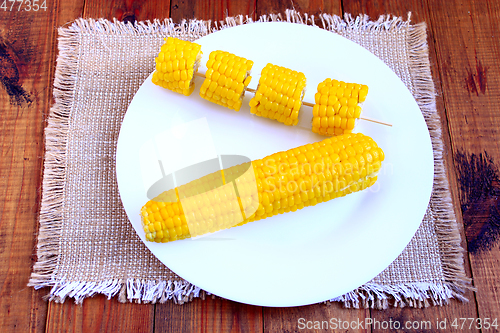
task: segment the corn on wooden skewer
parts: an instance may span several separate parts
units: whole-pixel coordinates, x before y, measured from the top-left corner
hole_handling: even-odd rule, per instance
[[[361,116],[357,119],[368,121],[387,126],[392,126],[392,124],[375,119],[370,118],[365,116]],[[315,104],[310,102],[302,101],[302,105],[314,108]],[[253,89],[246,86],[244,90],[255,94],[257,91],[257,89]],[[198,72],[197,72],[193,75],[200,77],[205,78],[205,74]]]
[[[141,209],[141,218],[147,241],[166,242],[193,237],[241,225],[275,215],[297,210],[365,189],[375,183],[385,154],[371,138],[360,133],[348,133],[274,154],[258,160],[224,169],[162,193],[157,197],[147,202]]]
[[[162,46],[159,55],[155,59],[156,66],[152,78],[152,82],[167,89],[189,96],[194,90],[194,81],[193,83],[194,74],[198,69],[202,54],[200,45],[196,43],[180,40],[172,37],[168,37]]]
[[[383,125],[392,127],[392,124],[375,119],[364,116],[360,116],[358,119],[367,121]],[[313,108],[315,104],[303,101],[302,104],[309,107]],[[246,89],[250,92],[254,90],[250,88]]]
[[[302,101],[306,84],[306,79],[303,73],[298,72],[279,66],[268,64],[262,71],[257,90],[248,88],[251,79],[250,72],[254,62],[223,51],[212,51],[208,61],[206,74],[197,73],[202,53],[200,44],[169,37],[165,41],[157,58],[155,58],[156,66],[152,79],[153,83],[176,92],[189,96],[194,90],[194,75],[206,78],[200,89],[201,97],[220,105],[239,111],[243,99],[244,91],[254,92],[254,96],[250,101],[250,109],[253,114],[277,120],[287,125],[297,125],[301,104],[313,107],[312,131],[324,135],[336,135],[352,131],[357,118],[391,126],[390,124],[364,117],[360,117],[361,109],[356,103],[364,101],[369,87],[356,84],[347,84],[341,81],[327,79],[318,85],[318,92],[315,97],[315,104]]]
[[[274,65],[269,63],[263,68],[257,89],[254,96],[249,103],[251,113],[260,116],[276,120],[287,125],[297,125],[298,121],[299,111],[301,106],[306,84],[306,78],[304,74],[284,67]]]
[[[205,79],[200,89],[200,96],[210,101],[237,111],[241,108],[245,88],[249,84],[251,79],[250,72],[253,65],[253,61],[242,58],[228,52],[220,51],[213,51],[210,54],[207,64],[207,70],[205,75]]]
[[[356,119],[360,118],[362,108],[357,104],[364,101],[368,92],[368,86],[357,84],[347,83],[329,78],[318,84],[318,91],[315,95],[315,104],[313,108],[312,131],[324,135],[338,135],[351,132],[354,128]]]

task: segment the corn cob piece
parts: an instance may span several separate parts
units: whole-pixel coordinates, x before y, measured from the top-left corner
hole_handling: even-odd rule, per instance
[[[198,69],[202,54],[200,45],[196,43],[177,39],[169,36],[165,41],[158,56],[155,58],[156,68],[152,78],[153,83],[178,93],[188,96],[193,92],[194,88],[193,76]]]
[[[351,133],[354,128],[356,119],[360,117],[362,109],[358,104],[365,100],[368,92],[368,86],[335,80],[329,78],[318,84],[318,91],[315,95],[315,104],[313,108],[312,130],[316,133],[332,136],[347,133]]]
[[[203,98],[222,106],[227,107],[236,111],[240,110],[245,90],[251,79],[250,73],[254,62],[224,51],[214,51],[210,53],[207,63],[207,68],[206,77],[200,89],[200,96]]]
[[[310,206],[365,189],[375,183],[385,154],[371,138],[360,133],[335,136],[316,143],[273,154],[262,159],[242,164],[213,173],[181,186],[164,192],[146,203],[141,210],[142,222],[147,241],[167,242],[196,236],[232,227]]]
[[[298,122],[298,116],[304,94],[306,83],[306,78],[304,74],[287,68],[274,65],[269,63],[262,71],[258,86],[255,95],[250,101],[251,112],[255,115],[277,120],[287,125],[296,125]]]

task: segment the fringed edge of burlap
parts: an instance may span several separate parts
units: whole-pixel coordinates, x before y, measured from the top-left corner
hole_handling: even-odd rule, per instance
[[[369,308],[381,310],[391,307],[406,307],[421,308],[431,306],[448,304],[450,298],[455,298],[465,302],[466,300],[462,295],[464,289],[451,283],[440,284],[423,282],[417,283],[408,283],[392,285],[385,285],[368,283],[350,292],[331,300],[334,301],[342,302],[346,308]]]
[[[180,305],[193,300],[193,298],[198,297],[204,300],[207,293],[196,286],[184,280],[180,281],[158,281],[135,279],[128,279],[124,280],[116,279],[110,279],[99,282],[79,281],[60,281],[55,285],[51,284],[52,288],[49,294],[44,298],[57,303],[63,303],[68,298],[73,298],[76,304],[82,304],[84,299],[99,294],[105,295],[109,299],[118,296],[118,301],[124,303],[129,302],[154,304],[161,303],[171,300],[176,304]],[[43,285],[34,287],[38,289],[47,286]]]
[[[224,21],[184,20],[177,24],[170,19],[131,23],[104,20],[78,19],[68,27],[59,28],[59,52],[53,90],[55,102],[50,111],[48,125],[45,130],[46,149],[37,251],[37,259],[28,285],[36,288],[53,287],[45,298],[57,302],[63,302],[68,298],[74,298],[76,303],[82,303],[85,298],[98,294],[105,294],[109,299],[117,295],[120,302],[161,303],[171,299],[178,304],[209,294],[187,281],[158,281],[131,279],[121,280],[115,279],[98,282],[84,281],[56,281],[52,276],[57,267],[61,242],[62,204],[64,199],[67,136],[77,76],[77,66],[78,56],[76,50],[79,35],[97,32],[137,35],[147,33],[162,36],[169,35],[193,40],[218,30],[253,22],[251,17],[241,15],[234,17],[227,17]],[[347,13],[343,19],[336,15],[322,14],[317,17],[292,10],[286,10],[285,14],[262,15],[257,22],[270,22],[281,21],[318,26],[316,22],[321,22],[319,27],[334,32],[350,29],[373,31],[393,31],[397,29],[408,29],[410,62],[413,72],[414,95],[423,113],[431,134],[435,163],[435,183],[431,201],[432,207],[437,216],[436,229],[440,241],[446,282],[442,284],[428,283],[413,283],[390,285],[368,283],[344,295],[331,300],[342,302],[345,307],[386,309],[390,306],[420,307],[446,304],[450,298],[466,301],[462,294],[470,287],[470,280],[465,275],[460,235],[456,223],[443,157],[443,145],[440,119],[435,106],[435,93],[429,64],[425,24],[410,25],[410,14],[406,21],[399,17],[383,16],[372,22],[367,15],[360,15],[354,18]]]
[[[75,49],[78,44],[77,36],[79,32],[59,28],[59,52],[54,81],[53,95],[55,102],[49,111],[48,123],[45,129],[45,148],[44,171],[42,185],[42,197],[40,210],[37,249],[37,260],[34,266],[28,285],[36,289],[47,286],[53,286],[58,282],[53,279],[53,274],[59,263],[62,234],[63,205],[65,194],[68,133],[70,115],[72,108],[72,102],[75,92],[77,74],[77,56]]]

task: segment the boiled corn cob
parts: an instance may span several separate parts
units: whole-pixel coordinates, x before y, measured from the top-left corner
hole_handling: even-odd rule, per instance
[[[172,37],[168,37],[162,46],[159,55],[155,58],[156,68],[152,78],[152,82],[169,90],[189,96],[193,92],[194,88],[193,76],[198,69],[202,54],[201,49],[201,45],[192,42],[180,40]]]
[[[315,95],[315,104],[313,108],[312,130],[316,133],[332,136],[347,133],[351,133],[355,125],[355,120],[360,117],[362,109],[358,104],[364,101],[368,92],[368,86],[335,80],[329,78],[318,84],[318,91]]]
[[[362,190],[374,184],[384,156],[383,152],[371,138],[360,133],[336,136],[316,143],[276,153],[261,159],[222,170],[208,175],[187,184],[165,192],[147,203],[141,210],[142,222],[147,241],[167,242],[201,235],[296,210]]]
[[[251,112],[255,115],[277,120],[287,125],[296,125],[298,122],[298,116],[304,94],[306,83],[306,78],[304,74],[287,68],[278,66],[271,64],[267,64],[265,68],[262,70],[261,75],[255,96],[250,101]]]
[[[251,79],[250,72],[254,62],[224,51],[212,51],[206,64],[207,68],[205,76],[206,77],[200,89],[200,96],[210,101],[225,107],[238,111],[240,110],[245,90]]]

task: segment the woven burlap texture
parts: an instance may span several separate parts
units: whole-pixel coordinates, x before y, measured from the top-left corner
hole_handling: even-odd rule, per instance
[[[169,299],[181,303],[204,294],[199,288],[180,278],[150,254],[130,224],[121,203],[115,176],[115,161],[116,145],[122,119],[134,94],[154,68],[154,57],[167,35],[193,40],[219,29],[241,24],[253,24],[250,19],[238,16],[213,25],[209,22],[194,20],[175,24],[170,20],[130,24],[100,20],[78,20],[68,27],[59,29],[59,54],[54,85],[55,103],[51,110],[46,131],[46,150],[37,257],[30,283],[35,288],[52,287],[48,299],[60,302],[71,296],[78,304],[86,297],[99,293],[112,297],[118,295],[120,301],[163,302]],[[426,119],[433,143],[435,162],[435,184],[429,208],[417,233],[402,254],[381,274],[365,285],[334,300],[343,302],[348,307],[426,306],[430,304],[444,304],[453,297],[461,299],[468,282],[464,272],[462,252],[442,156],[443,150],[440,120],[435,108],[433,83],[429,67],[425,24],[413,25],[401,18],[382,17],[377,21],[371,21],[365,16],[342,18],[325,14],[320,16],[321,28],[337,33],[363,46],[380,58],[398,75],[416,99]],[[261,16],[262,21],[282,20],[300,24],[314,24],[315,18],[288,10],[284,15]]]

